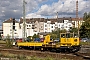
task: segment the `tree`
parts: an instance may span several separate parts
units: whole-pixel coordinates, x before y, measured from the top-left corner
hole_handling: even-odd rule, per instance
[[[57,35],[56,34],[52,34],[51,32],[50,36],[51,34],[50,39],[51,37],[54,41],[57,37]]]
[[[64,33],[68,32],[64,29],[65,30],[60,30],[60,33]]]
[[[84,21],[86,21],[88,17],[87,11],[86,13],[85,11],[83,18]]]
[[[60,29],[58,28],[56,29],[50,33],[52,39],[60,38]]]
[[[83,21],[82,26],[80,28],[80,37],[83,38],[85,37],[90,38],[90,11],[88,14],[86,13],[85,12],[83,17],[84,23]]]
[[[36,35],[35,33],[33,36],[33,38],[39,38],[39,34]]]
[[[53,39],[59,38],[60,40],[60,33],[66,33],[66,32],[65,28],[64,30],[60,30],[60,28],[55,29],[57,30],[52,31],[52,33],[50,33],[52,39]]]
[[[71,28],[70,27],[69,32],[73,33],[74,31],[75,33],[79,31],[78,30],[77,28]]]

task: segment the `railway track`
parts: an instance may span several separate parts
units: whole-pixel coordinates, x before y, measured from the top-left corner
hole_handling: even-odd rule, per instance
[[[86,53],[78,53],[80,52],[74,53],[58,53],[46,51],[44,52],[33,50],[29,50],[21,49],[23,50],[13,49],[0,49],[0,52],[7,52],[15,54],[19,54],[17,53],[22,54],[28,56],[33,56],[44,57],[48,57],[49,56],[50,57],[57,58],[57,60],[61,59],[59,58],[64,58],[76,60],[77,59],[78,60],[82,59],[80,60],[90,60],[90,54]]]
[[[73,53],[73,55],[75,55],[79,57],[82,57],[83,59],[90,60],[90,53],[80,53],[76,52],[78,53]]]
[[[78,52],[74,53],[58,53],[46,51],[42,52],[37,50],[32,50],[20,49],[22,50],[16,49],[18,48],[14,46],[12,49],[1,48],[5,45],[0,45],[0,52],[9,52],[15,54],[19,54],[17,53],[25,55],[28,56],[26,55],[33,56],[44,57],[48,57],[49,56],[55,58],[57,58],[57,60],[61,59],[59,58],[64,58],[76,60],[76,59],[81,60],[79,59],[84,60],[90,60],[90,53],[82,53]]]

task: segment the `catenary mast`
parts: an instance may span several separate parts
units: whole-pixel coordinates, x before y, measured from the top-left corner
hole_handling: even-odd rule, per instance
[[[80,18],[78,16],[78,0],[76,0],[76,19]],[[79,35],[79,20],[78,22],[78,37]]]
[[[78,0],[76,0],[76,18],[78,18]]]
[[[23,0],[23,34],[22,32],[23,37],[23,41],[25,41],[26,35],[26,24],[25,13],[25,4],[26,4],[25,0]]]

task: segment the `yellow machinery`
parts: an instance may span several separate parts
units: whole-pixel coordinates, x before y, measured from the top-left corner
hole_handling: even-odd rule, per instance
[[[50,35],[46,35],[44,39],[44,42],[34,42],[36,41],[28,42],[18,42],[17,45],[19,48],[23,48],[27,47],[32,48],[39,48],[39,50],[42,46],[42,44],[48,44],[46,43],[50,42]]]
[[[61,36],[60,41],[60,46],[78,46],[79,44],[79,38],[77,34],[71,33],[61,33],[60,38]]]
[[[47,44],[43,44],[42,46],[42,50],[48,50],[52,51],[53,50],[58,52],[63,51],[73,52],[77,52],[80,48],[79,39],[78,34],[70,33],[61,33],[60,36],[60,41],[56,43],[55,41],[51,42],[50,42]]]
[[[27,47],[32,48],[34,49],[35,47],[35,49],[38,48],[42,51],[48,50],[52,51],[53,50],[58,52],[62,51],[75,52],[79,51],[80,47],[78,34],[70,33],[60,33],[60,41],[56,42],[54,41],[50,41],[50,35],[46,35],[44,39],[44,42],[18,42],[17,45],[19,48]]]

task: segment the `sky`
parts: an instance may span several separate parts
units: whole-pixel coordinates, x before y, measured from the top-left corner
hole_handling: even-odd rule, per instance
[[[27,19],[28,18],[56,18],[56,14],[58,11],[58,17],[62,18],[63,17],[76,17],[76,0],[25,0],[27,4],[25,6],[26,15],[25,13]],[[3,21],[4,23],[4,21],[9,19],[10,18],[21,19],[19,18],[23,17],[23,0],[0,0],[0,24],[1,26]],[[84,12],[90,12],[90,0],[78,0],[78,15],[79,17],[83,17]]]

